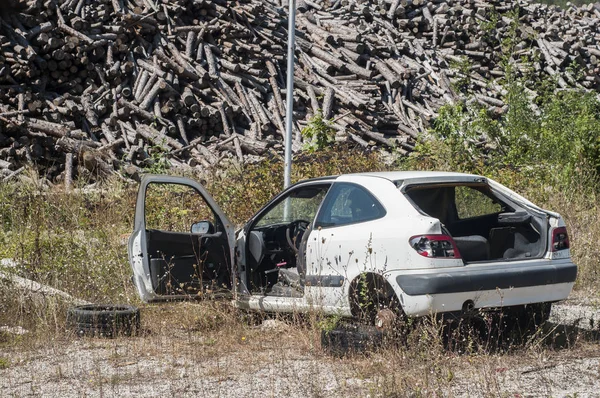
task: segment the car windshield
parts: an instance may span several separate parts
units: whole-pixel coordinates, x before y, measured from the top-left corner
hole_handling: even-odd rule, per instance
[[[329,187],[330,186],[319,186],[301,187],[291,192],[286,196],[281,199],[256,222],[256,227],[262,227],[271,225],[288,223],[295,220],[301,220],[312,221]]]

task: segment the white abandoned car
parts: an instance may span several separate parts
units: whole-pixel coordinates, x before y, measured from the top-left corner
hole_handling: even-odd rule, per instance
[[[577,269],[570,256],[569,240],[563,219],[555,212],[544,210],[493,180],[475,175],[439,172],[377,172],[318,178],[299,182],[282,192],[259,211],[238,232],[200,183],[185,178],[151,175],[142,180],[137,201],[134,230],[129,241],[129,258],[134,274],[133,280],[143,301],[147,302],[205,296],[225,290],[231,292],[235,305],[241,308],[273,312],[316,311],[348,317],[366,315],[371,322],[379,323],[392,312],[410,317],[477,310],[514,309],[547,319],[551,303],[568,298],[576,279]]]

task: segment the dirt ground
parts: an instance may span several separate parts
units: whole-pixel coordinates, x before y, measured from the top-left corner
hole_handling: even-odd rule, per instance
[[[469,397],[490,396],[523,397],[600,397],[600,341],[596,330],[600,315],[599,307],[588,300],[574,298],[553,307],[550,322],[539,332],[547,336],[525,344],[521,349],[505,351],[478,351],[465,354],[454,351],[443,351],[438,355],[423,354],[423,360],[406,355],[419,356],[419,352],[400,350],[395,353],[378,352],[339,358],[324,353],[320,346],[318,333],[291,322],[270,319],[262,324],[232,330],[204,322],[200,326],[194,304],[142,308],[145,332],[141,336],[111,339],[79,338],[64,332],[30,345],[0,344],[0,395],[4,397],[121,397],[134,396],[157,397],[286,397],[443,396]],[[216,323],[223,322],[227,325],[227,319],[215,319]]]

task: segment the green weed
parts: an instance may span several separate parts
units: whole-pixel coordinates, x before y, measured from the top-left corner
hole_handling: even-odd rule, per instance
[[[328,145],[332,143],[334,140],[335,131],[331,124],[331,121],[324,119],[320,109],[309,121],[306,127],[302,128],[301,135],[305,138],[304,149],[309,152],[326,149]]]

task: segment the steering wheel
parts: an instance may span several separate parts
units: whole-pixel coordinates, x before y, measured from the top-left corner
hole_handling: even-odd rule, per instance
[[[289,223],[286,229],[286,239],[289,246],[294,252],[297,255],[299,251],[298,247],[300,239],[302,235],[306,230],[310,223],[309,221],[301,219],[293,221]]]

